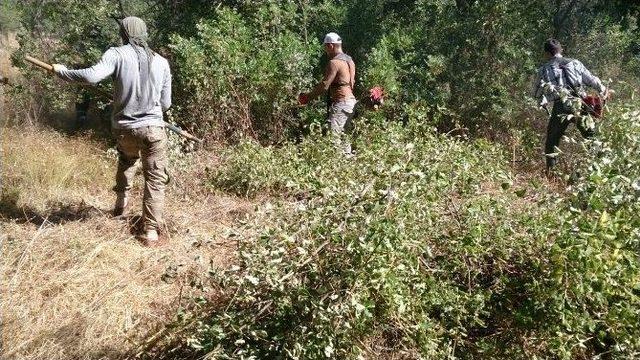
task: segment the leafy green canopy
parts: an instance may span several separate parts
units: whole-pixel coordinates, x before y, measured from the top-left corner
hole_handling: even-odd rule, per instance
[[[568,55],[578,57],[595,73],[606,79],[611,77],[635,84],[637,64],[634,53],[638,7],[630,3],[593,0],[532,1],[500,0],[477,1],[461,0],[292,1],[288,0],[233,1],[101,0],[96,2],[72,0],[42,2],[30,0],[13,5],[22,13],[24,51],[73,66],[86,66],[97,60],[105,48],[118,44],[116,23],[110,17],[123,13],[141,15],[151,26],[152,47],[170,58],[176,77],[176,119],[215,139],[234,140],[247,134],[265,143],[278,143],[309,123],[322,121],[323,105],[317,105],[309,110],[296,109],[295,102],[298,93],[312,85],[322,73],[321,38],[327,31],[337,31],[344,37],[346,51],[354,56],[358,69],[357,95],[364,96],[370,87],[381,84],[387,91],[385,114],[389,119],[404,119],[419,111],[425,120],[445,131],[458,128],[469,133],[493,138],[529,123],[532,107],[529,97],[531,76],[541,59],[541,43],[548,36],[557,36],[566,45]],[[48,95],[54,103],[64,104],[59,97],[66,92],[58,92]]]

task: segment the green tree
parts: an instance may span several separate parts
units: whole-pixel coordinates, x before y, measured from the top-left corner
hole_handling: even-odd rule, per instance
[[[5,33],[15,31],[19,29],[20,25],[20,17],[21,15],[19,10],[18,5],[16,0],[4,0],[0,5],[0,33]]]

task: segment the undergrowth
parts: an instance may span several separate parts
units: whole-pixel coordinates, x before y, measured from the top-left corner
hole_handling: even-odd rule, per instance
[[[266,193],[279,196],[261,208],[259,217],[240,228],[240,265],[224,272],[212,272],[212,281],[228,295],[222,310],[211,313],[188,339],[189,344],[222,359],[289,358],[293,359],[402,357],[407,358],[583,358],[596,356],[635,357],[640,350],[637,322],[640,311],[639,230],[640,160],[625,155],[639,147],[640,114],[628,109],[607,119],[599,140],[585,142],[585,158],[564,198],[544,188],[539,180],[520,181],[503,165],[508,162],[500,148],[482,141],[470,142],[438,135],[428,128],[410,122],[406,127],[394,124],[364,126],[355,142],[358,152],[355,160],[338,156],[329,141],[313,137],[299,145],[265,148],[248,141],[224,153],[222,166],[210,174],[210,183],[217,189],[248,196]]]
[[[111,185],[113,171],[111,163],[99,148],[99,144],[92,142],[85,138],[73,138],[35,127],[14,128],[6,127],[1,130],[2,144],[1,152],[2,162],[0,169],[2,177],[1,186],[0,214],[17,210],[26,204],[39,210],[45,210],[49,204],[67,200],[71,197],[77,197],[80,187],[92,187],[105,188]]]

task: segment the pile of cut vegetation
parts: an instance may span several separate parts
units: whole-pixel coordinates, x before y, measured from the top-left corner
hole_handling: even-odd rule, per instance
[[[506,168],[508,162],[500,148],[481,140],[469,141],[442,136],[418,124],[370,124],[360,131],[355,143],[357,154],[355,160],[338,156],[328,140],[313,136],[298,146],[264,147],[247,141],[224,153],[222,166],[210,174],[210,183],[216,188],[246,196],[269,193],[276,199],[260,208],[257,218],[238,229],[240,265],[225,271],[212,271],[211,282],[227,294],[188,336],[188,345],[222,358],[258,359],[275,358],[309,359],[332,358],[530,358],[534,357],[583,358],[605,353],[625,357],[637,356],[640,349],[640,332],[637,326],[640,310],[639,231],[640,159],[626,155],[637,152],[640,141],[640,114],[627,111],[609,118],[599,141],[585,143],[585,160],[575,185],[559,196],[539,180],[516,177]]]

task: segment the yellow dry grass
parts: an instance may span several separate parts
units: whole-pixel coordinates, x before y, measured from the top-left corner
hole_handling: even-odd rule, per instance
[[[133,217],[117,220],[108,215],[114,197],[110,190],[115,169],[115,159],[109,157],[103,144],[86,138],[74,139],[43,129],[2,129],[2,199],[0,203],[1,249],[0,271],[2,292],[0,305],[2,345],[0,355],[1,359],[103,359],[130,358],[148,338],[172,319],[180,308],[187,306],[202,291],[190,285],[204,277],[208,268],[229,266],[236,245],[225,236],[237,217],[250,212],[254,206],[244,201],[208,195],[201,190],[202,170],[212,159],[205,154],[190,160],[183,171],[172,174],[186,190],[173,186],[168,190],[167,221],[170,231],[169,245],[158,249],[149,249],[141,246],[130,233]],[[140,214],[140,192],[131,211],[132,215]]]

